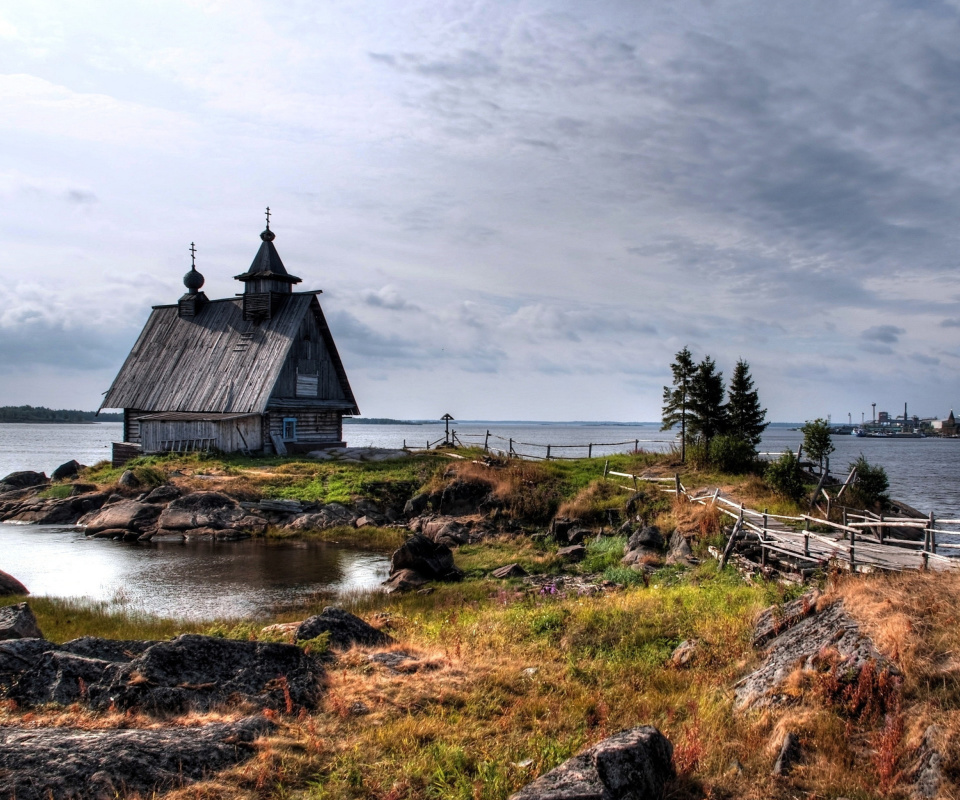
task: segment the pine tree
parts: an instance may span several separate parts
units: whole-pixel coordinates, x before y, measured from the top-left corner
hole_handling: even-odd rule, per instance
[[[716,369],[716,364],[709,356],[705,356],[702,362],[698,365],[690,385],[689,401],[690,409],[689,429],[691,433],[699,437],[708,445],[711,439],[727,431],[727,415],[724,400],[725,392],[722,373]]]
[[[670,366],[673,376],[673,388],[665,386],[663,391],[662,430],[668,430],[679,424],[681,429],[681,460],[685,462],[685,449],[689,416],[690,386],[697,370],[688,347],[684,347],[681,351],[676,354],[674,363]]]
[[[759,398],[749,371],[749,364],[740,358],[737,363],[731,379],[727,409],[729,433],[749,443],[755,448],[760,443],[762,435],[768,424],[765,420],[767,410],[760,408]]]

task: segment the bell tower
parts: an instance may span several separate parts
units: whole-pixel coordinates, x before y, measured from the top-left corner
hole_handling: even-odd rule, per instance
[[[292,294],[292,285],[302,282],[300,278],[289,274],[286,270],[274,245],[275,233],[269,229],[270,209],[266,208],[267,226],[260,236],[262,243],[248,271],[234,278],[244,284],[244,291],[241,296],[243,300],[243,316],[245,320],[257,321],[271,318],[273,314],[281,305],[286,295]]]

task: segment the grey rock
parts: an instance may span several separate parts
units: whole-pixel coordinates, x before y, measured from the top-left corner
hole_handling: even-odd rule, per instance
[[[457,479],[443,489],[438,508],[439,512],[446,515],[466,515],[479,513],[481,507],[488,498],[491,492],[491,486],[486,482],[474,480],[468,481]]]
[[[413,570],[428,580],[439,580],[454,581],[462,579],[464,573],[455,566],[452,550],[445,545],[436,543],[421,534],[414,534],[391,555],[391,575],[403,569]]]
[[[6,572],[0,571],[0,596],[21,595],[28,595],[29,591],[21,582]]]
[[[106,670],[112,662],[52,650],[42,654],[33,666],[23,673],[9,691],[8,696],[24,707],[53,703],[65,705],[86,700],[91,687],[96,687],[103,681]]]
[[[674,776],[672,761],[673,746],[654,726],[644,726],[621,732],[593,746],[544,775],[511,796],[510,800],[644,800],[661,797],[667,781]]]
[[[77,476],[83,467],[80,463],[75,460],[71,460],[59,466],[52,472],[51,479],[55,481],[63,481]]]
[[[417,590],[424,586],[426,579],[416,571],[409,569],[400,569],[395,572],[382,584],[383,590],[387,594]]]
[[[670,541],[669,549],[665,560],[667,564],[690,564],[692,557],[692,551],[686,537],[678,531],[674,531]]]
[[[9,689],[26,671],[32,669],[37,664],[44,653],[57,648],[54,644],[41,638],[31,638],[27,639],[15,639],[0,641],[0,690]]]
[[[469,543],[471,539],[470,528],[459,521],[446,518],[439,518],[425,521],[421,529],[423,535],[435,542],[446,545],[449,547]]]
[[[118,480],[118,485],[128,488],[139,488],[141,484],[140,480],[138,479],[133,471],[128,469],[122,473]]]
[[[173,500],[159,515],[157,523],[160,528],[167,530],[189,530],[199,528],[210,528],[214,530],[220,530],[232,527],[242,518],[248,515],[236,500],[218,492],[195,492]]]
[[[844,610],[842,602],[838,602],[825,609],[803,619],[768,642],[765,658],[758,668],[735,684],[735,703],[738,708],[767,706],[779,703],[782,699],[776,689],[798,664],[804,669],[813,670],[822,652],[835,651],[840,659],[840,668],[846,679],[855,680],[867,663],[872,662],[880,669],[887,669],[896,674],[897,668],[878,652],[872,641],[861,633],[857,624]]]
[[[88,636],[69,641],[56,648],[61,651],[79,656],[111,662],[123,663],[128,662],[141,655],[150,647],[158,643],[157,641],[143,640],[114,640]]]
[[[42,639],[43,637],[33,613],[28,604],[26,602],[0,608],[0,640],[17,639]]]
[[[943,757],[937,747],[937,739],[942,735],[942,730],[938,726],[930,725],[925,731],[922,743],[919,749],[917,766],[913,770],[913,783],[910,789],[910,796],[916,800],[931,800],[939,796],[941,787],[944,781],[943,766]]]
[[[181,497],[183,492],[177,487],[171,484],[163,484],[148,493],[142,502],[154,504],[167,504]]]
[[[112,672],[108,671],[109,683],[89,689],[91,704],[97,709],[114,705],[121,710],[136,709],[152,713],[183,713],[189,710],[208,710],[236,698],[261,708],[285,710],[288,697],[293,710],[314,707],[318,701],[324,672],[321,664],[294,645],[231,640],[186,633],[171,641],[158,643],[148,648],[139,656]]]
[[[39,486],[46,484],[49,482],[45,474],[41,472],[29,471],[18,471],[9,474],[0,479],[0,494],[17,490]]]
[[[755,648],[761,647],[784,631],[792,627],[807,617],[816,612],[816,605],[821,595],[819,589],[813,588],[804,593],[801,597],[780,606],[771,606],[760,613],[754,623],[754,632],[752,638],[752,643]]]
[[[586,549],[583,545],[577,544],[557,549],[557,556],[570,561],[580,561],[584,559],[586,555]]]
[[[789,731],[784,737],[779,754],[772,771],[772,775],[777,776],[784,776],[789,775],[795,765],[802,760],[802,750],[799,736]]]
[[[670,659],[670,664],[675,667],[683,667],[689,664],[699,648],[699,642],[695,639],[682,641],[673,652]]]
[[[117,529],[141,533],[154,526],[161,513],[161,508],[157,505],[138,502],[134,500],[123,500],[106,506],[85,519],[86,533],[91,534],[111,529]]]
[[[252,757],[256,753],[251,743],[272,729],[272,724],[260,716],[234,722],[162,730],[82,730],[67,728],[0,728],[0,796],[28,800],[99,800],[134,794],[148,796],[186,785]]]
[[[425,493],[420,493],[406,502],[403,511],[404,516],[408,517],[413,517],[420,516],[427,508],[429,501],[429,495]]]
[[[493,570],[490,574],[493,577],[499,579],[504,579],[512,577],[524,577],[529,573],[516,563],[512,563]]]
[[[642,548],[657,550],[663,549],[664,543],[664,539],[662,534],[657,526],[650,525],[642,527],[631,535],[627,543],[626,551]]]
[[[342,609],[334,607],[326,607],[321,614],[308,618],[297,629],[294,637],[296,641],[312,639],[324,633],[329,633],[329,646],[334,649],[344,650],[356,644],[372,646],[393,643],[392,637],[376,629],[360,618]]]

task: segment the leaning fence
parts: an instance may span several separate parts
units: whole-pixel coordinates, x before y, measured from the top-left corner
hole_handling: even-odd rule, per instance
[[[606,470],[603,476],[630,480],[634,489],[642,482],[658,483],[662,491],[684,497],[692,502],[715,506],[719,512],[736,521],[720,561],[724,564],[733,547],[740,541],[759,548],[761,564],[766,564],[769,556],[793,562],[801,573],[811,572],[832,563],[852,571],[876,569],[895,571],[911,569],[942,569],[958,565],[958,558],[944,556],[938,551],[960,551],[960,519],[939,519],[932,512],[925,518],[844,513],[843,523],[806,515],[793,516],[772,514],[751,509],[723,495],[720,489],[690,492],[682,485],[678,474],[671,478],[642,476]]]
[[[635,452],[641,449],[641,445],[652,444],[660,445],[660,449],[668,449],[674,444],[660,439],[643,439],[637,438],[614,442],[597,442],[581,444],[547,444],[521,441],[516,439],[495,434],[488,430],[484,433],[463,434],[454,430],[449,434],[434,441],[426,440],[425,449],[429,450],[444,446],[478,447],[489,453],[527,460],[575,460],[581,458],[591,458],[595,455],[611,455],[616,452]],[[408,442],[405,438],[404,449],[416,447],[416,442]],[[625,448],[618,451],[612,448]]]

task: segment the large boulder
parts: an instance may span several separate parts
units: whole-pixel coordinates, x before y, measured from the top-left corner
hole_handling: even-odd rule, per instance
[[[654,726],[644,726],[623,731],[597,744],[545,774],[511,796],[510,800],[658,800],[663,794],[666,782],[674,776],[672,760],[673,746]]]
[[[0,694],[11,687],[25,672],[33,668],[44,654],[58,646],[41,638],[28,638],[26,639],[12,639],[0,641]]]
[[[21,595],[28,595],[29,591],[21,582],[6,572],[0,571],[0,596]]]
[[[874,669],[897,673],[896,666],[878,652],[871,639],[861,633],[857,624],[845,611],[841,601],[822,610],[806,615],[781,616],[782,626],[772,639],[754,638],[759,644],[766,644],[765,657],[760,666],[737,683],[734,692],[736,706],[742,708],[774,705],[789,699],[780,690],[781,685],[799,664],[804,671],[816,671],[822,660],[832,654],[836,658],[833,667],[837,676],[844,682],[855,682],[864,668],[870,663]],[[760,615],[761,632],[766,629],[763,623],[767,615]]]
[[[54,650],[43,653],[30,669],[24,672],[8,693],[8,697],[24,707],[53,703],[65,705],[86,700],[91,687],[96,688],[103,681],[106,669],[112,666],[111,662]]]
[[[294,645],[232,640],[193,634],[184,634],[171,641],[155,644],[114,672],[108,671],[109,683],[88,689],[92,704],[99,708],[137,709],[152,713],[184,713],[190,710],[205,711],[236,698],[258,707],[292,711],[302,708],[314,708],[319,698],[324,672],[319,662]]]
[[[455,566],[452,551],[445,545],[436,543],[419,533],[412,536],[392,554],[390,571],[392,575],[400,570],[409,569],[429,580],[460,580],[464,574]]]
[[[36,618],[26,602],[0,608],[0,640],[36,638],[42,640],[43,636],[38,626]]]
[[[51,477],[52,481],[63,481],[77,476],[83,467],[80,463],[75,460],[71,460],[59,466],[52,472]]]
[[[45,474],[41,472],[29,471],[17,471],[7,475],[0,480],[0,494],[17,490],[44,485],[49,482]]]
[[[370,646],[390,644],[394,641],[390,636],[373,627],[358,617],[342,609],[327,606],[320,615],[313,616],[302,622],[295,632],[295,641],[310,640],[325,633],[329,634],[329,646],[334,649],[344,650],[356,644]]]
[[[672,534],[666,558],[666,563],[670,564],[689,565],[693,563],[693,554],[689,543],[685,536],[678,530]]]
[[[46,728],[0,728],[0,796],[28,800],[92,800],[125,796],[153,796],[188,784],[250,758],[257,752],[252,743],[274,726],[262,717],[252,717],[233,722],[167,729],[130,729],[84,730],[60,727]]]
[[[663,536],[658,527],[652,526],[644,526],[632,533],[627,543],[622,563],[626,565],[635,566],[642,565],[653,559],[659,560],[664,543]]]
[[[160,514],[158,524],[160,528],[170,530],[188,530],[198,528],[224,529],[230,527],[247,514],[236,500],[218,492],[195,492],[173,500]]]
[[[154,528],[162,509],[156,505],[130,500],[122,500],[104,506],[97,512],[85,518],[84,522],[87,535],[108,530],[118,530],[142,532]]]
[[[478,513],[488,500],[491,493],[491,486],[487,482],[476,480],[465,480],[457,479],[443,489],[439,500],[438,511],[445,515],[468,515]]]
[[[109,496],[105,493],[85,493],[75,492],[73,496],[62,499],[42,499],[32,498],[3,516],[5,520],[50,525],[69,525],[77,523],[84,515],[95,511],[102,507]]]

